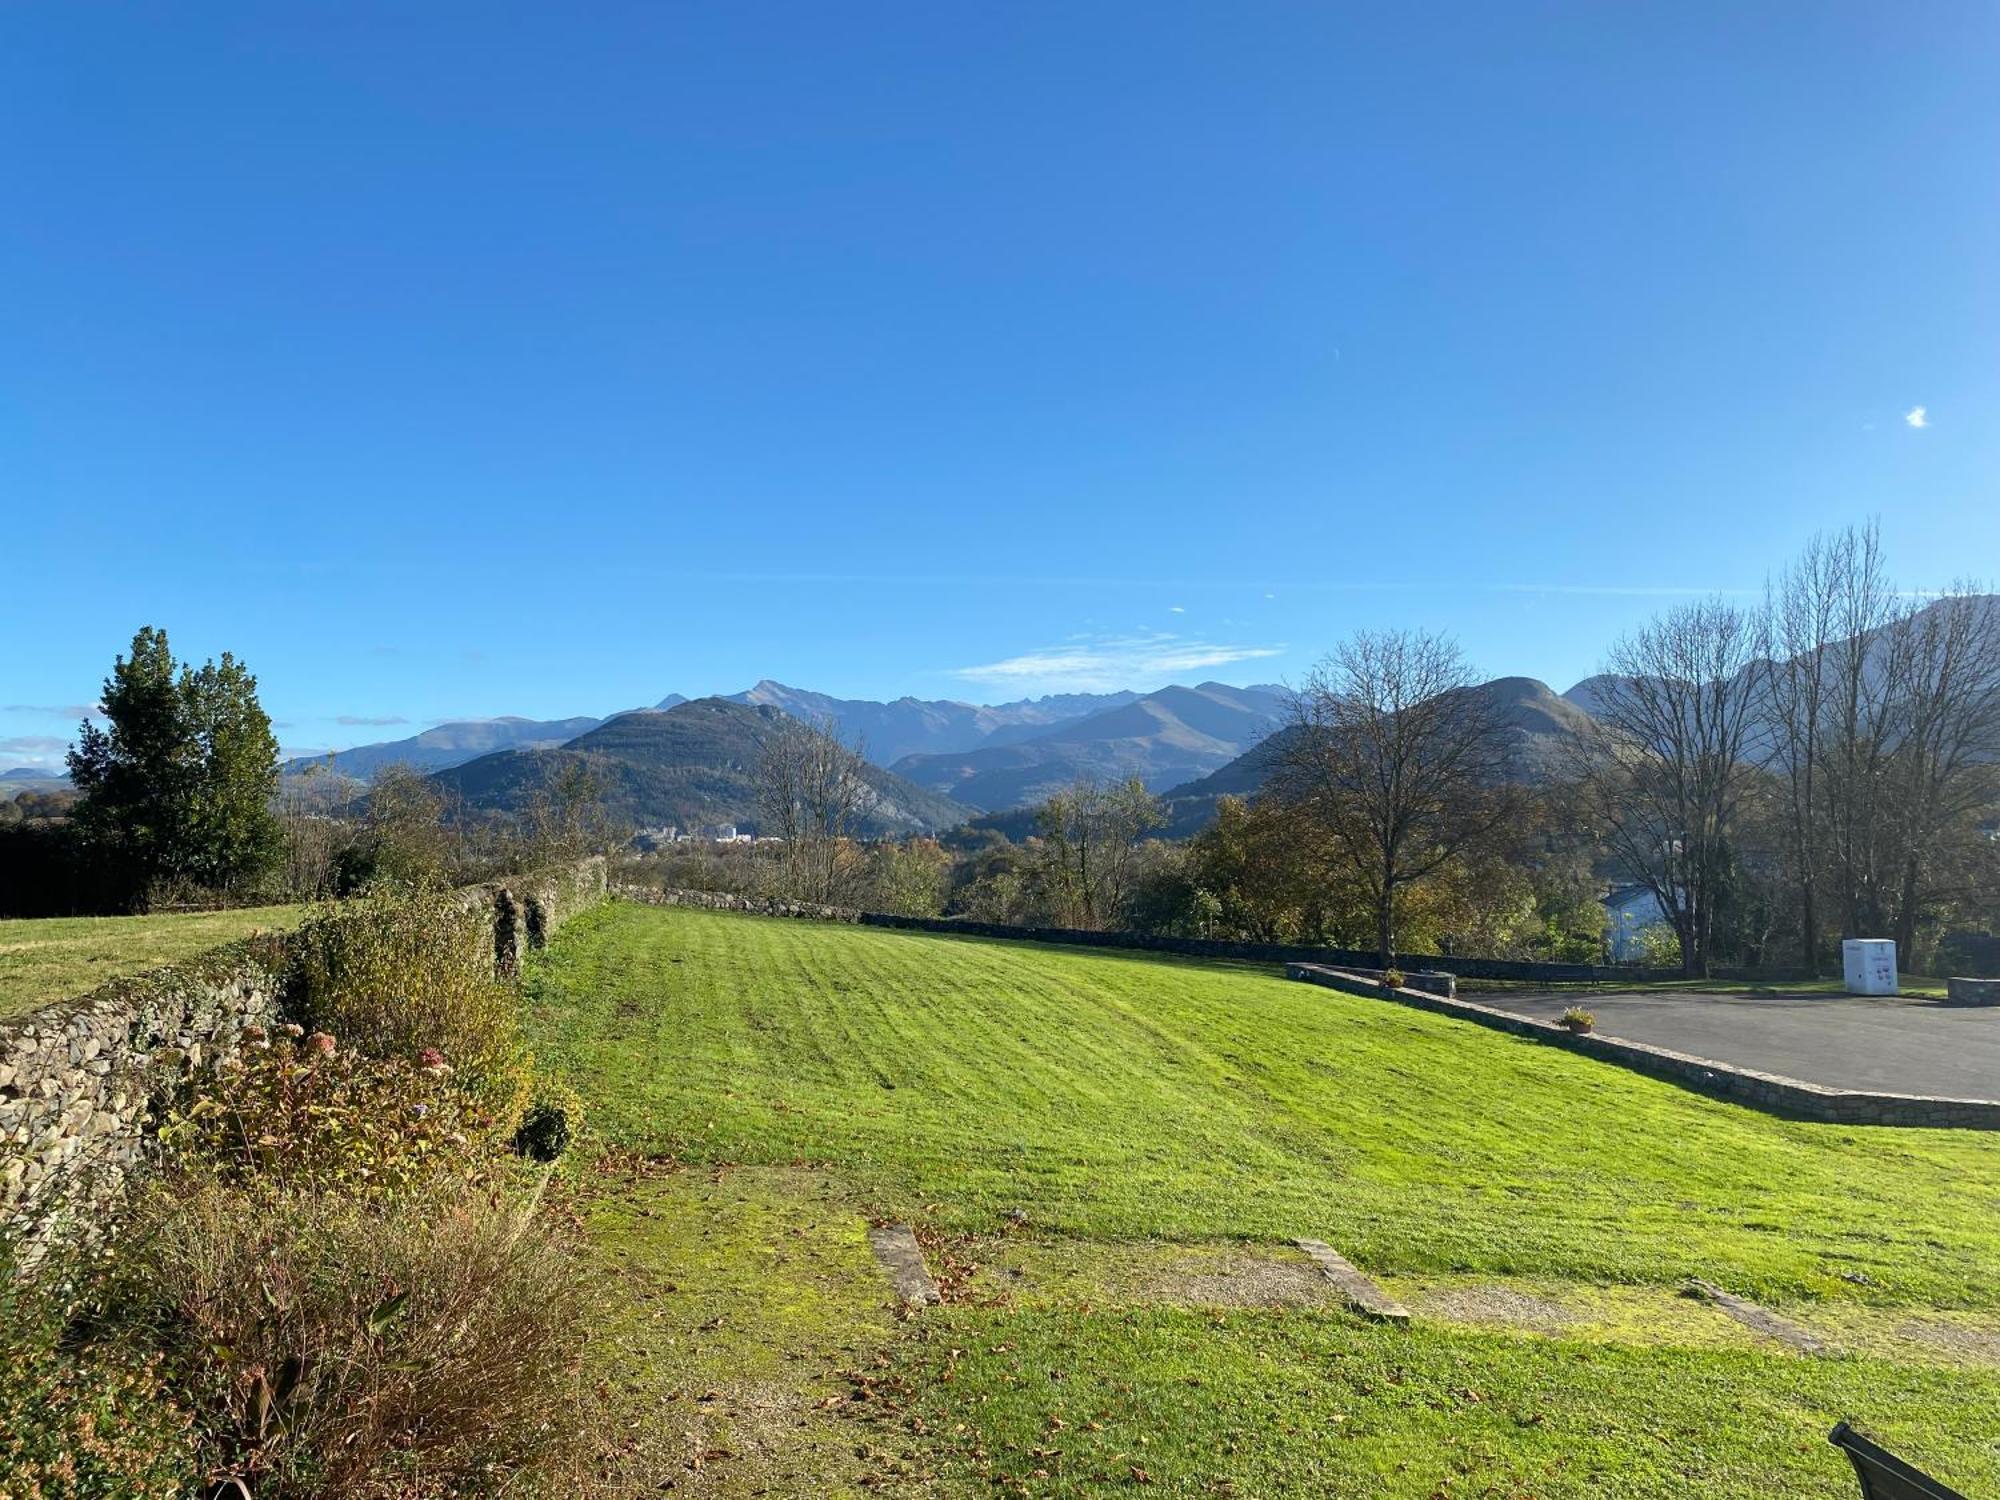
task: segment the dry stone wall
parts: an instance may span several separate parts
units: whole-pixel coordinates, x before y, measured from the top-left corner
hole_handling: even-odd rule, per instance
[[[269,1026],[282,1017],[288,960],[284,937],[269,937],[221,948],[191,962],[108,984],[91,993],[0,1022],[0,1227],[35,1241],[70,1217],[86,1217],[115,1205],[130,1174],[150,1149],[159,1102],[190,1075],[239,1052],[246,1026]],[[540,946],[571,916],[605,898],[605,861],[594,859],[458,893],[468,917],[468,938],[493,955],[497,971],[511,973],[528,946]]]
[[[643,904],[741,913],[854,924],[869,920],[870,915],[853,908],[727,893],[621,885],[612,892],[620,898]]]
[[[0,1022],[0,1222],[37,1239],[63,1217],[113,1203],[147,1145],[159,1096],[189,1073],[237,1052],[245,1026],[269,1024],[278,1015],[284,960],[280,942],[264,940],[222,949],[190,963],[111,983],[88,995]]]

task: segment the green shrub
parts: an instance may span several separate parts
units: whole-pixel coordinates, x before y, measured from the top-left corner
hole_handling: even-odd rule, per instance
[[[1400,989],[1405,985],[1406,975],[1399,969],[1391,968],[1384,971],[1379,979],[1379,983],[1382,987],[1392,989]]]
[[[409,1189],[442,1173],[477,1177],[489,1160],[496,1117],[478,1100],[458,1087],[449,1065],[434,1051],[408,1061],[364,1058],[325,1033],[306,1034],[294,1023],[267,1037],[259,1027],[247,1028],[243,1052],[203,1078],[199,1088],[170,1112],[159,1134],[169,1163],[184,1175],[203,1175],[277,1191],[334,1190],[374,1197]]]
[[[370,895],[313,917],[295,934],[289,1003],[294,1020],[308,1029],[328,1032],[370,1057],[413,1060],[430,1048],[442,1053],[468,1087],[500,1086],[518,1051],[516,997],[510,986],[495,977],[489,927],[480,908],[468,907],[464,898],[427,892]]]
[[[63,1265],[42,1264],[30,1280],[0,1254],[0,1494],[11,1500],[168,1500],[193,1492],[198,1476],[195,1434],[189,1415],[170,1398],[156,1358],[114,1347],[67,1348],[65,1308],[55,1292],[89,1271],[80,1256]]]
[[[1662,921],[1649,924],[1637,933],[1639,960],[1644,966],[1655,968],[1680,968],[1684,962],[1677,930],[1669,923]]]
[[[500,1192],[461,1186],[371,1204],[331,1193],[250,1193],[221,1182],[183,1176],[165,1181],[143,1202],[105,1316],[104,1338],[119,1347],[152,1350],[195,1418],[207,1471],[237,1478],[260,1500],[459,1495],[523,1487],[540,1474],[574,1471],[589,1440],[590,1403],[580,1399],[581,1354],[592,1313],[582,1267],[532,1205],[510,1204]]]
[[[1574,1032],[1587,1032],[1594,1030],[1596,1018],[1593,1012],[1585,1008],[1572,1006],[1562,1013],[1561,1022],[1566,1028]]]

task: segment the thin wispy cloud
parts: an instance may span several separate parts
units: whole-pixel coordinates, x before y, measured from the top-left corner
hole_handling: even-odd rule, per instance
[[[1180,605],[1175,605],[1170,607],[1169,612],[1178,615],[1185,614],[1185,607]]]
[[[67,742],[61,738],[48,736],[20,736],[0,738],[0,753],[38,757],[52,755],[67,748]]]
[[[383,727],[407,724],[409,721],[406,717],[395,715],[371,716],[357,715],[336,715],[334,723],[346,727]]]
[[[1501,583],[1484,586],[1494,592],[1621,597],[1705,597],[1720,594],[1755,594],[1756,590],[1745,588],[1719,588],[1715,586],[1588,584]]]
[[[9,704],[0,706],[0,712],[79,719],[93,715],[99,711],[97,706],[76,704],[52,705]]]
[[[1923,429],[1929,426],[1926,407],[1918,405],[1905,414],[1904,421],[1910,427],[1916,429]]]
[[[1085,637],[989,663],[955,669],[953,675],[970,682],[1025,691],[1106,691],[1165,683],[1183,675],[1283,654],[1284,646],[1232,645],[1162,633],[1146,633],[1130,635]]]

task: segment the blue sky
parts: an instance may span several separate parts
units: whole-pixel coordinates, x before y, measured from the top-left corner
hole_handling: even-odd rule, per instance
[[[113,657],[142,622],[165,625],[182,655],[247,657],[292,749],[383,739],[449,716],[587,714],[773,678],[847,695],[1005,698],[1074,687],[1291,677],[1357,625],[1423,625],[1456,633],[1479,668],[1568,683],[1592,670],[1607,641],[1683,591],[1754,588],[1815,528],[1876,516],[1911,587],[2000,570],[2000,11],[1985,3],[1552,6],[427,4],[14,5],[0,22],[0,764],[54,760]]]

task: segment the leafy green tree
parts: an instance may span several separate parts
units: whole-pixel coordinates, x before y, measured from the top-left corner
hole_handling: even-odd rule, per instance
[[[951,866],[951,858],[933,838],[915,838],[876,847],[869,861],[869,886],[872,902],[881,910],[908,916],[933,917],[940,915],[944,906],[946,880]]]
[[[278,781],[277,744],[256,693],[256,679],[229,652],[197,669],[176,663],[165,632],[148,626],[136,633],[129,657],[119,656],[100,699],[107,728],[86,720],[68,757],[69,774],[80,795],[74,815],[79,834],[95,857],[115,863],[134,895],[158,879],[184,879],[218,890],[251,878],[270,866],[280,848],[281,832],[270,803]]]
[[[1094,929],[1113,924],[1118,918],[1137,869],[1136,851],[1142,838],[1165,823],[1164,808],[1137,777],[1109,787],[1085,778],[1050,798],[1037,812],[1042,878],[1053,918],[1059,925]]]

